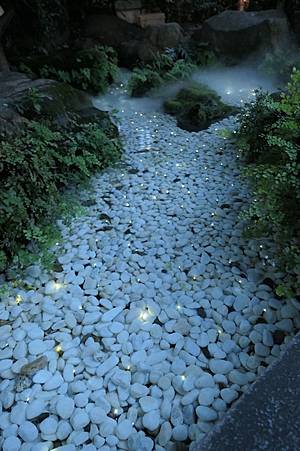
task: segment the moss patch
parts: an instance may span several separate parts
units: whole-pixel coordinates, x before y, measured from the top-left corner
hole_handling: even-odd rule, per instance
[[[230,114],[234,114],[238,111],[237,108],[227,105],[223,102],[216,92],[204,85],[195,83],[185,88],[181,89],[175,97],[165,101],[164,106],[165,112],[176,117],[178,126],[183,129],[190,131],[199,131],[208,128],[212,123],[222,119]]]

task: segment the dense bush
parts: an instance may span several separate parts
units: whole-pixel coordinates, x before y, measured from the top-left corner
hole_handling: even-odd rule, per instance
[[[176,59],[176,54],[163,54],[157,56],[151,65],[149,64],[139,68],[135,68],[132,76],[129,82],[128,87],[131,95],[135,97],[142,96],[152,89],[157,88],[166,82],[170,82],[178,80],[182,80],[190,77],[197,68],[197,66],[183,59]]]
[[[26,129],[18,137],[0,142],[0,175],[1,179],[0,196],[0,268],[4,268],[7,262],[13,259],[20,264],[20,256],[27,258],[29,253],[23,252],[33,243],[43,243],[47,238],[44,230],[53,220],[60,210],[62,203],[62,191],[69,181],[80,182],[88,177],[95,171],[100,169],[117,160],[120,154],[120,146],[117,140],[108,135],[95,123],[78,124],[74,118],[69,124],[67,130],[54,128],[53,126],[30,121]]]
[[[254,191],[253,201],[245,216],[250,220],[250,231],[256,234],[273,237],[280,248],[280,255],[286,268],[290,272],[293,286],[297,286],[295,282],[300,273],[300,152],[300,71],[294,70],[289,84],[285,93],[276,96],[260,93],[255,103],[248,106],[241,116],[241,125],[238,136],[239,143],[248,164],[245,173],[250,178]]]
[[[50,78],[67,83],[76,88],[95,93],[104,92],[108,86],[114,79],[118,70],[118,63],[115,51],[109,47],[98,46],[93,48],[79,51],[74,50],[59,52],[52,56],[31,57],[24,60],[20,67],[21,71],[33,73],[43,78]]]

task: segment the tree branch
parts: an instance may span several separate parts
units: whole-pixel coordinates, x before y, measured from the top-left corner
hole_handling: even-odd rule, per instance
[[[6,11],[3,16],[0,17],[0,38],[1,38],[8,27],[14,15],[14,11],[15,10],[11,9],[7,11]]]

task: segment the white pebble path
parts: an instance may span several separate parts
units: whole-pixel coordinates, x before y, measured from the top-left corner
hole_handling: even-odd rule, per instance
[[[174,442],[194,443],[202,438],[240,395],[279,355],[300,324],[297,300],[277,300],[264,280],[267,276],[279,280],[281,275],[272,264],[272,250],[266,245],[244,240],[241,236],[243,225],[238,218],[239,209],[247,202],[247,190],[239,178],[239,157],[234,146],[217,132],[224,128],[234,129],[235,121],[230,118],[204,132],[190,134],[176,128],[174,120],[164,115],[123,113],[121,130],[126,149],[123,163],[116,168],[107,170],[93,178],[93,191],[82,193],[83,200],[96,199],[85,215],[73,220],[71,226],[61,225],[64,241],[55,249],[64,271],[50,274],[35,266],[28,270],[26,280],[33,288],[29,290],[15,289],[14,296],[3,294],[0,306],[0,446],[3,451],[42,451],[55,449],[62,451],[171,450]],[[47,357],[48,365],[25,378],[18,375],[22,366],[41,356]]]

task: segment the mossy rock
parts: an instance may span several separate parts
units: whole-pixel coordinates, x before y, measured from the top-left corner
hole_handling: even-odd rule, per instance
[[[41,113],[52,118],[55,118],[64,114],[71,112],[77,112],[86,108],[90,106],[91,101],[88,95],[82,91],[74,88],[66,83],[59,82],[55,82],[48,86],[46,86],[39,91],[41,100]]]
[[[178,126],[182,129],[195,132],[208,128],[212,123],[220,120],[229,115],[237,113],[238,109],[223,103],[220,97],[215,91],[204,85],[195,83],[180,90],[175,97],[167,100],[164,104],[164,108],[165,112],[176,117]]]
[[[64,83],[55,82],[40,91],[41,99],[41,110],[40,114],[45,118],[56,122],[60,125],[67,127],[71,121],[75,118],[81,123],[97,123],[111,138],[118,137],[118,130],[111,120],[108,112],[99,110],[93,107],[90,96],[84,92]]]
[[[88,94],[65,83],[58,82],[53,80],[41,79],[32,80],[22,73],[9,72],[0,74],[0,98],[2,107],[0,109],[0,133],[15,133],[26,125],[27,120],[53,122],[60,126],[69,126],[74,118],[80,123],[96,123],[112,138],[118,136],[118,129],[112,122],[107,112],[96,109],[93,105],[91,98]]]

